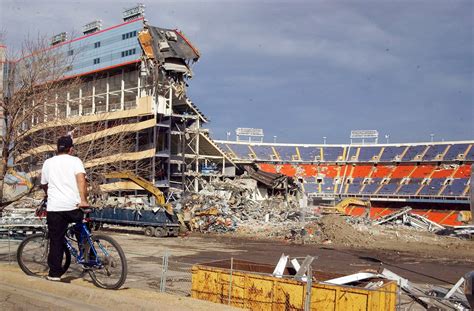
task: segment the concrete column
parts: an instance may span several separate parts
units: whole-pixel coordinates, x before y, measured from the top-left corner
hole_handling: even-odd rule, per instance
[[[55,118],[57,118],[59,113],[58,104],[58,98],[59,98],[58,94],[55,94]]]
[[[80,88],[79,91],[79,106],[78,110],[80,111],[78,113],[81,117],[82,113],[82,88]]]
[[[66,99],[66,117],[69,117],[70,115],[70,92],[67,92]]]
[[[124,74],[124,70],[122,70],[121,79],[121,93],[120,106],[120,110],[124,110],[124,93],[125,87]]]
[[[92,114],[95,114],[95,82],[92,87]]]
[[[109,91],[110,87],[109,82],[109,75],[107,75],[106,80],[106,93],[105,106],[106,104],[105,111],[108,112],[109,110]]]

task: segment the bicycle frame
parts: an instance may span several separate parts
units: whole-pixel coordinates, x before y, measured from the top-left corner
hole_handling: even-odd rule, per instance
[[[102,263],[98,255],[93,242],[91,238],[91,234],[85,223],[78,223],[74,225],[69,227],[65,238],[65,244],[67,248],[75,259],[78,264],[82,264],[89,267],[102,267]],[[88,243],[90,247],[89,252],[93,253],[92,254],[94,259],[85,260],[85,247],[79,247],[78,251],[71,243],[73,237],[68,237],[68,233],[74,234],[76,236],[77,240],[79,246],[82,246]],[[99,246],[106,256],[108,256],[108,252],[99,244]]]

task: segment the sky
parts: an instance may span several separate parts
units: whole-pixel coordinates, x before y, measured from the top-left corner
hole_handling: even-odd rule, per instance
[[[379,130],[379,142],[385,142],[388,134],[390,143],[429,141],[432,133],[436,141],[474,140],[474,1],[415,1],[297,1],[222,0],[218,1],[142,1],[146,6],[146,19],[154,26],[180,29],[201,52],[202,58],[193,66],[194,76],[189,83],[188,96],[210,120],[208,126],[214,139],[225,139],[228,131],[233,139],[237,127],[263,128],[266,142],[297,143],[322,143],[325,136],[327,143],[349,143],[350,130]],[[28,35],[44,34],[50,36],[62,32],[79,33],[83,25],[96,19],[102,19],[104,28],[121,23],[121,10],[134,6],[135,2],[105,0],[87,1],[0,0],[0,28],[6,32],[6,44],[11,49],[18,48]]]

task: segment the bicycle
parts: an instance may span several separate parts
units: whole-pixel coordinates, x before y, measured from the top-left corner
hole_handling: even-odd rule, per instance
[[[71,263],[71,257],[74,257],[77,264],[81,265],[89,274],[94,284],[98,287],[106,289],[119,289],[124,283],[128,273],[126,257],[120,245],[112,237],[102,234],[92,234],[88,226],[89,221],[88,214],[94,210],[90,208],[84,210],[84,215],[82,223],[71,224],[66,231],[65,244],[65,255],[63,258],[63,272],[67,271]],[[46,276],[49,269],[47,262],[49,250],[49,242],[47,228],[45,232],[31,235],[24,239],[19,246],[17,252],[17,261],[22,271],[28,275],[37,276]],[[44,217],[45,213],[45,204],[42,202],[42,206],[37,210],[36,214],[40,217]],[[74,248],[73,244],[76,241],[78,245],[78,249]]]

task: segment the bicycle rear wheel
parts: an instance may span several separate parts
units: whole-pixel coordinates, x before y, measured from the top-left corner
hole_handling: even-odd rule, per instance
[[[20,267],[25,274],[35,276],[46,276],[49,271],[48,262],[47,262],[49,251],[49,240],[44,233],[37,233],[29,236],[22,241],[17,250],[17,261]],[[63,258],[63,272],[67,271],[71,262],[71,255],[68,249],[65,249],[65,255]]]
[[[106,289],[118,289],[124,284],[128,272],[126,258],[121,246],[112,238],[106,235],[97,234],[91,236],[95,250],[96,250],[98,259],[100,260],[101,266],[99,267],[93,267],[89,272],[93,282],[97,286]],[[94,256],[89,244],[87,244],[85,253],[86,255],[86,261],[90,262],[95,261]]]

